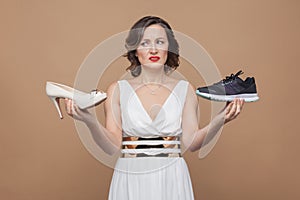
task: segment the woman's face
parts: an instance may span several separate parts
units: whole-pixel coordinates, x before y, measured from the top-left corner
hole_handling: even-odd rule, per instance
[[[166,63],[168,52],[168,47],[169,45],[168,40],[165,29],[161,26],[157,24],[155,24],[150,26],[145,29],[144,34],[140,43],[136,51],[136,54],[138,58],[141,65],[145,67],[158,68],[162,67]]]

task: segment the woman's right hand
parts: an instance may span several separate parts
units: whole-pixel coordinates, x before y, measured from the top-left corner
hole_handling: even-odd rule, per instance
[[[91,121],[93,119],[93,115],[86,109],[81,109],[76,105],[72,99],[65,98],[65,108],[68,115],[75,119],[80,121],[87,122]]]

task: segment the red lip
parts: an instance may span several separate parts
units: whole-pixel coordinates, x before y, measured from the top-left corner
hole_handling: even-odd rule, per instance
[[[148,59],[153,62],[157,62],[160,58],[159,56],[152,56]]]

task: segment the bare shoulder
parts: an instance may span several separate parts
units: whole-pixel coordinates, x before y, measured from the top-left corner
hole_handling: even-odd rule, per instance
[[[112,83],[108,86],[107,91],[107,93],[112,92],[119,88],[118,86],[118,82],[116,81]]]
[[[186,98],[187,101],[192,103],[193,104],[198,104],[198,99],[195,91],[196,91],[195,87],[189,82],[188,81],[188,86]]]
[[[195,95],[196,95],[195,92],[196,90],[194,86],[189,82],[188,83],[188,91],[194,94]]]
[[[107,98],[109,99],[113,98],[115,99],[119,99],[120,91],[119,89],[118,82],[116,81],[112,83],[108,86],[106,93],[107,93]]]

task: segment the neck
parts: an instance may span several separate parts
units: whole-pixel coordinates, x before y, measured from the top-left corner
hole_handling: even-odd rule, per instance
[[[140,76],[142,82],[145,83],[162,83],[165,77],[164,67],[163,69],[163,67],[159,69],[155,69],[143,68],[141,73]]]

